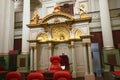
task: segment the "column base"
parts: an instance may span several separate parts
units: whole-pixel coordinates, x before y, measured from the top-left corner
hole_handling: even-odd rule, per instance
[[[76,72],[74,70],[72,73],[72,78],[76,78],[77,76],[76,77]]]
[[[115,49],[114,47],[103,47],[104,50],[108,50]]]
[[[33,66],[30,66],[30,71],[34,71]]]
[[[85,74],[85,80],[95,80],[95,78],[94,74]]]
[[[22,54],[29,54],[29,52],[22,52]]]

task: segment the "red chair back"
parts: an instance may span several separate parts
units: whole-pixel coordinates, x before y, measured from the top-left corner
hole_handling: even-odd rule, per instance
[[[44,77],[42,73],[36,72],[32,72],[28,74],[27,79],[28,80],[44,80]]]
[[[72,80],[72,78],[70,72],[66,71],[58,71],[54,73],[53,80]]]
[[[50,59],[51,63],[50,70],[48,71],[53,72],[60,71],[61,70],[61,66],[60,61],[61,60],[59,56],[52,56]]]
[[[8,72],[6,76],[5,75],[5,80],[22,80],[22,76],[20,72],[14,71],[16,72]]]

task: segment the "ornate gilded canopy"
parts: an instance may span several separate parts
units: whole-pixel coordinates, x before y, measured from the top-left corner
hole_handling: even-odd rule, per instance
[[[46,16],[41,20],[37,21],[37,23],[35,24],[29,23],[31,24],[26,25],[30,28],[44,28],[44,32],[38,34],[37,38],[35,38],[37,39],[33,41],[37,42],[35,41],[40,42],[45,42],[52,41],[59,42],[68,41],[72,39],[78,39],[80,40],[81,33],[82,34],[80,30],[73,28],[73,26],[71,25],[78,23],[86,22],[90,22],[91,21],[91,17],[79,18],[76,19],[74,18],[70,15],[66,13],[60,12],[53,12],[53,13]],[[71,32],[74,32],[74,38],[71,34]],[[31,42],[30,39],[29,41]]]

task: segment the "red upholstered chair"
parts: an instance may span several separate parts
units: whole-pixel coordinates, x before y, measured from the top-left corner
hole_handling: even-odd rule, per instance
[[[5,77],[5,80],[22,80],[22,74],[20,72],[14,71],[16,72],[8,72]]]
[[[69,71],[58,71],[54,73],[53,80],[72,80],[72,77]]]
[[[3,68],[5,67],[0,66],[0,73],[7,71]]]
[[[60,61],[61,60],[59,56],[51,56],[50,60],[51,64],[50,67],[49,72],[53,72],[60,71],[61,70],[61,66]]]
[[[120,71],[116,71],[112,72],[112,75],[118,80],[120,80]]]
[[[36,72],[32,72],[27,75],[27,80],[44,80],[44,77],[42,73]]]

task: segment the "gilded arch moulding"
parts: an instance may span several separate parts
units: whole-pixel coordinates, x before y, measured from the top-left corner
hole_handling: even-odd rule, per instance
[[[66,13],[60,12],[56,13],[53,13],[48,15],[41,20],[40,23],[45,23],[49,20],[56,17],[60,17],[65,18],[69,20],[73,20],[74,18],[70,15]]]

